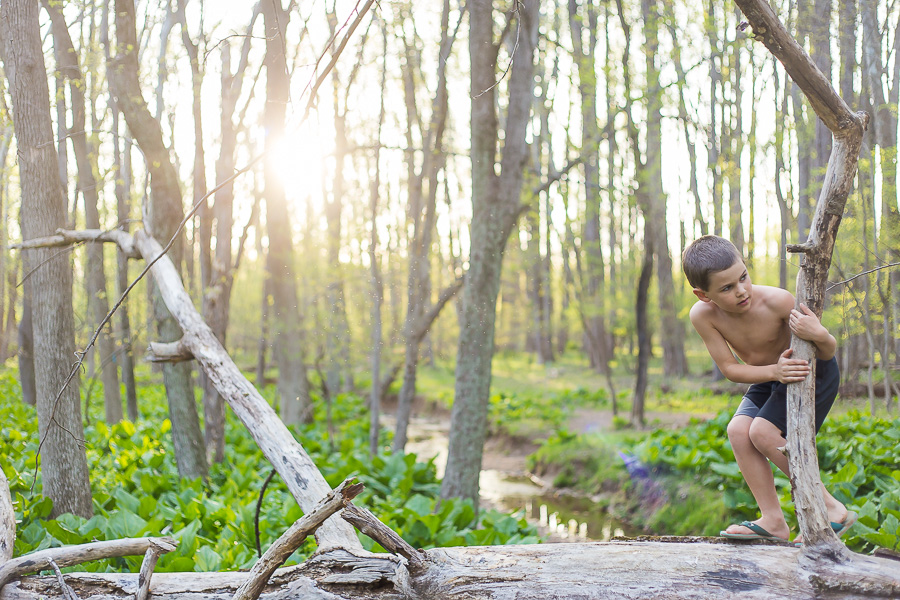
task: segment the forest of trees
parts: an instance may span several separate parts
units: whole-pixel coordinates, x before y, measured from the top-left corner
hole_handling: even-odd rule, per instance
[[[831,148],[831,135],[778,62],[751,37],[736,6],[717,0],[510,3],[456,2],[205,3],[199,0],[32,2],[4,0],[0,15],[0,216],[7,225],[0,237],[0,361],[17,362],[24,399],[38,405],[42,431],[54,420],[71,432],[81,428],[80,386],[89,403],[94,380],[102,383],[106,421],[141,418],[133,368],[150,342],[176,343],[182,333],[149,277],[119,302],[140,271],[121,248],[70,237],[51,248],[23,249],[14,245],[74,230],[105,232],[145,230],[167,249],[196,307],[241,368],[260,382],[276,377],[280,418],[289,425],[310,420],[310,395],[368,388],[374,424],[387,390],[398,389],[395,449],[403,448],[420,363],[450,362],[456,369],[450,452],[442,494],[476,498],[494,352],[524,351],[549,366],[564,352],[578,353],[611,383],[613,366],[633,372],[632,420],[640,425],[650,356],[661,356],[665,377],[713,376],[686,324],[692,296],[680,273],[679,256],[685,244],[703,233],[725,235],[742,251],[756,282],[792,288],[798,263],[784,248],[805,240]],[[776,1],[779,15],[851,108],[871,114],[831,271],[825,322],[838,339],[843,380],[876,406],[896,407],[900,317],[900,213],[897,194],[898,97],[900,93],[900,8],[888,1],[845,2]],[[225,404],[191,362],[162,361],[179,472],[195,478],[223,456]],[[56,511],[90,512],[86,469],[71,435],[46,444],[45,491],[83,489]],[[195,377],[203,388],[202,418],[192,398]],[[73,356],[84,361],[85,375],[73,378]]]

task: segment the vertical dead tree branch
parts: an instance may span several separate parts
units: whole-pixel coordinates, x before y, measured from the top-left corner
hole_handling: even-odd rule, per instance
[[[170,543],[164,539],[150,539],[150,546],[145,553],[140,570],[138,580],[138,590],[135,595],[135,600],[147,600],[149,597],[149,591],[151,578],[156,565],[161,554],[167,553],[175,550],[175,545]]]
[[[818,116],[833,134],[834,142],[808,239],[804,244],[787,247],[791,251],[805,254],[797,279],[796,296],[798,303],[804,303],[818,315],[822,313],[827,275],[831,262],[835,240],[849,192],[853,185],[862,137],[868,123],[868,114],[853,113],[799,44],[793,39],[766,1],[760,0],[737,0],[738,5],[750,23],[756,36],[784,66],[787,72],[804,93]],[[814,367],[804,382],[788,385],[788,454],[794,498],[801,532],[807,552],[818,553],[843,562],[849,559],[850,553],[835,535],[829,524],[818,483],[818,462],[816,452],[813,400],[815,391]],[[793,357],[805,359],[815,366],[815,346],[792,335]]]
[[[8,482],[2,469],[0,469],[0,566],[12,558],[16,533],[16,525],[14,509],[12,503]]]

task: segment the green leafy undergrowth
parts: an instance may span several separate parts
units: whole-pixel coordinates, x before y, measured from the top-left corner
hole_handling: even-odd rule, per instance
[[[605,389],[590,391],[583,388],[572,390],[565,390],[559,393],[545,394],[511,393],[503,392],[491,395],[489,407],[489,419],[492,430],[496,433],[532,440],[546,437],[554,432],[563,431],[574,408],[581,407],[599,408],[608,406],[609,402],[608,394]]]
[[[897,451],[900,440],[900,419],[891,420],[869,416],[854,411],[827,419],[817,438],[818,455],[823,482],[835,497],[860,515],[859,522],[842,538],[852,550],[870,551],[879,546],[895,550],[900,547],[900,455]],[[657,431],[635,445],[633,452],[645,463],[652,466],[659,476],[670,475],[683,480],[692,480],[707,489],[718,491],[731,520],[755,519],[758,515],[756,504],[745,484],[733,456],[724,430],[731,416],[729,412],[722,412],[712,420],[693,423],[681,431]],[[776,481],[789,524],[796,531],[796,518],[790,496],[790,484],[784,475],[776,470]]]
[[[51,520],[52,501],[40,495],[41,481],[39,472],[32,492],[37,436],[35,411],[21,402],[17,384],[9,373],[0,373],[0,409],[7,417],[1,427],[0,454],[15,505],[17,522],[16,556],[54,546],[115,538],[170,535],[179,541],[177,550],[160,558],[157,571],[200,571],[246,569],[257,559],[255,517],[261,489],[272,468],[244,427],[230,415],[226,429],[226,461],[212,466],[208,481],[180,479],[175,465],[162,386],[143,386],[139,391],[143,418],[139,423],[123,422],[110,427],[99,421],[84,428],[96,514],[90,520],[66,514]],[[368,508],[416,548],[452,545],[523,543],[539,541],[535,529],[523,519],[493,511],[476,512],[471,502],[462,500],[436,501],[440,485],[433,462],[418,462],[415,455],[387,454],[371,458],[367,452],[368,436],[364,401],[352,395],[340,396],[331,409],[336,434],[330,439],[322,422],[293,431],[333,487],[353,474],[367,486],[355,503]],[[259,508],[259,540],[262,551],[303,514],[277,475],[267,488]],[[141,556],[98,561],[79,566],[79,570],[108,571],[139,570]],[[311,538],[289,559],[288,564],[304,560],[316,547]],[[359,537],[368,549],[381,550],[365,536]],[[317,404],[316,414],[324,414],[324,408]]]
[[[540,477],[552,477],[552,483],[554,487],[575,489],[588,494],[613,491],[619,488],[623,479],[627,479],[627,473],[614,448],[602,436],[590,434],[575,434],[561,429],[549,437],[538,450],[528,457],[528,469]]]

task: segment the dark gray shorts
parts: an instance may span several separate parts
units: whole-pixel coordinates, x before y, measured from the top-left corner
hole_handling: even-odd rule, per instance
[[[734,415],[738,416],[761,417],[773,423],[786,436],[787,425],[786,412],[786,384],[774,381],[750,385]],[[817,433],[833,404],[837,394],[840,378],[836,358],[825,361],[816,359],[815,401],[815,426]]]

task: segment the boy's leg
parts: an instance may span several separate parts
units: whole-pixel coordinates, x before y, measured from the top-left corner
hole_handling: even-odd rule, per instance
[[[785,434],[787,427],[787,414],[786,387],[783,383],[773,386],[772,395],[760,411],[751,428],[750,436],[755,446],[789,477],[788,458],[778,449],[785,445]],[[817,432],[823,423],[835,400],[838,390],[840,375],[836,359],[817,360],[815,380],[815,423]],[[835,523],[843,523],[848,514],[847,508],[829,493],[819,477],[818,484],[823,496],[829,520]]]
[[[752,443],[759,452],[770,460],[783,472],[789,477],[790,473],[788,458],[778,449],[785,445],[786,441],[778,427],[764,418],[755,418],[750,426],[749,436]],[[819,477],[818,483],[824,499],[829,520],[838,523],[843,522],[848,513],[846,507],[832,496],[827,490]]]
[[[750,437],[751,426],[757,420],[739,410],[729,423],[727,431],[738,466],[759,507],[761,516],[755,523],[773,535],[788,540],[789,530],[782,511],[774,483],[774,478],[769,461],[756,447]],[[746,534],[754,532],[741,525],[732,524],[725,531],[732,534]]]

